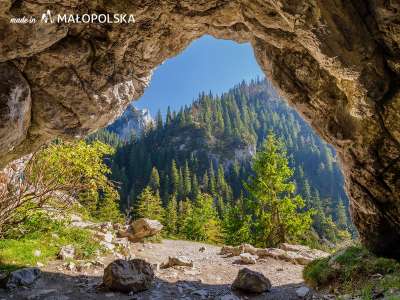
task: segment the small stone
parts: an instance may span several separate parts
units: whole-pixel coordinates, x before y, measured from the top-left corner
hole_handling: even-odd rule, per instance
[[[193,267],[193,261],[192,261],[186,257],[182,256],[177,256],[175,257],[169,257],[167,262],[162,263],[160,266],[161,269],[164,269],[169,268],[175,266],[182,266]]]
[[[71,245],[65,245],[67,246],[63,246],[60,250],[58,257],[63,260],[73,259],[75,254],[75,248]]]
[[[42,268],[44,267],[44,264],[40,262],[37,262],[37,267]]]
[[[41,255],[41,251],[39,250],[35,250],[34,253],[35,258],[36,257],[40,257]]]
[[[310,290],[308,287],[304,286],[301,287],[297,289],[296,288],[296,293],[298,297],[303,298],[307,296],[309,294]]]
[[[271,289],[271,284],[268,278],[267,278],[262,274],[258,272],[253,271],[247,268],[244,268],[239,271],[237,276],[232,285],[232,288],[247,292],[259,294]]]
[[[256,264],[257,260],[258,257],[250,254],[251,253],[244,253],[240,254],[240,259],[242,263],[247,264]]]
[[[69,262],[64,265],[65,266],[67,270],[71,271],[75,271],[76,270],[76,266],[74,262]]]

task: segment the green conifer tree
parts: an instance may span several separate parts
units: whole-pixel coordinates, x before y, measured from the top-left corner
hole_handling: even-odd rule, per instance
[[[164,211],[159,194],[154,192],[148,185],[138,197],[137,202],[138,202],[136,215],[140,218],[147,218],[163,222],[164,216]]]
[[[255,175],[251,177],[246,185],[246,188],[250,194],[253,201],[253,209],[255,228],[255,245],[263,247],[273,247],[285,242],[296,242],[305,232],[309,230],[312,222],[311,215],[312,211],[302,212],[298,211],[304,207],[304,202],[299,195],[294,195],[295,189],[295,185],[290,180],[293,174],[293,170],[289,167],[284,148],[281,142],[276,139],[273,134],[270,134],[264,144],[261,151],[254,158],[252,167]]]
[[[179,174],[175,160],[172,160],[171,167],[170,177],[172,186],[171,192],[176,195],[178,194],[179,186],[180,185],[179,178]]]
[[[177,201],[175,195],[172,195],[171,198],[168,203],[165,214],[165,224],[166,230],[169,234],[173,236],[177,234],[178,230],[178,208]]]
[[[185,162],[183,176],[183,185],[184,195],[185,197],[189,197],[190,196],[191,188],[191,175],[188,163],[186,160]]]
[[[156,167],[154,166],[152,169],[148,185],[152,190],[155,193],[159,192],[160,186],[160,178],[159,173]]]
[[[183,221],[182,233],[184,237],[191,240],[202,241],[218,242],[221,240],[220,221],[213,203],[213,199],[210,195],[204,194],[200,194],[196,200],[191,213],[186,215],[186,217]]]

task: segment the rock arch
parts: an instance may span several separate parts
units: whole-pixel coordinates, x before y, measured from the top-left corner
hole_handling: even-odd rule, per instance
[[[337,149],[344,169],[353,218],[364,244],[376,253],[400,258],[400,229],[400,4],[396,1],[374,0],[185,0],[92,1],[64,0],[51,1],[4,0],[0,5],[0,158],[2,164],[31,151],[55,136],[80,136],[104,126],[118,116],[132,99],[139,97],[149,82],[152,70],[166,59],[178,54],[193,40],[205,34],[219,38],[251,43],[260,66],[288,100],[319,133]],[[120,13],[134,14],[135,24],[53,24],[40,22],[40,16],[49,9],[53,14]],[[36,24],[10,24],[10,17],[36,16]]]

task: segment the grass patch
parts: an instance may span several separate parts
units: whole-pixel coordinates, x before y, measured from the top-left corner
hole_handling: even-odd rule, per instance
[[[391,299],[400,299],[400,263],[392,259],[377,257],[361,246],[351,246],[336,253],[326,258],[317,260],[306,266],[303,272],[303,276],[306,282],[315,288],[325,290],[335,291],[340,294],[351,294],[360,296],[363,299],[372,299],[374,295],[381,294]]]
[[[43,214],[38,213],[23,224],[9,231],[5,238],[0,240],[0,271],[9,271],[26,266],[36,266],[38,262],[45,264],[50,260],[55,260],[61,247],[70,244],[74,246],[76,259],[85,259],[93,257],[97,251],[104,250],[89,230],[80,228],[68,227],[68,224],[62,221],[55,221]],[[40,251],[40,256],[35,256],[36,251]]]

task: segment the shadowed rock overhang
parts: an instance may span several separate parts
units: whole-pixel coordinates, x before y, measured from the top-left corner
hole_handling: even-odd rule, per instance
[[[217,38],[251,43],[260,66],[293,107],[311,124],[324,139],[335,147],[342,162],[353,218],[364,244],[376,253],[399,258],[400,252],[400,197],[400,2],[381,0],[324,1],[316,0],[228,0],[108,1],[104,0],[90,1],[67,0],[44,1],[5,0],[0,3],[0,166],[31,151],[57,136],[66,137],[82,136],[108,124],[120,114],[132,99],[140,97],[149,82],[152,70],[166,59],[178,54],[192,41],[207,33]],[[135,23],[114,24],[80,23],[40,23],[41,16],[48,11],[54,14],[118,13],[133,14]],[[35,16],[38,21],[34,24],[10,24],[11,17]]]

